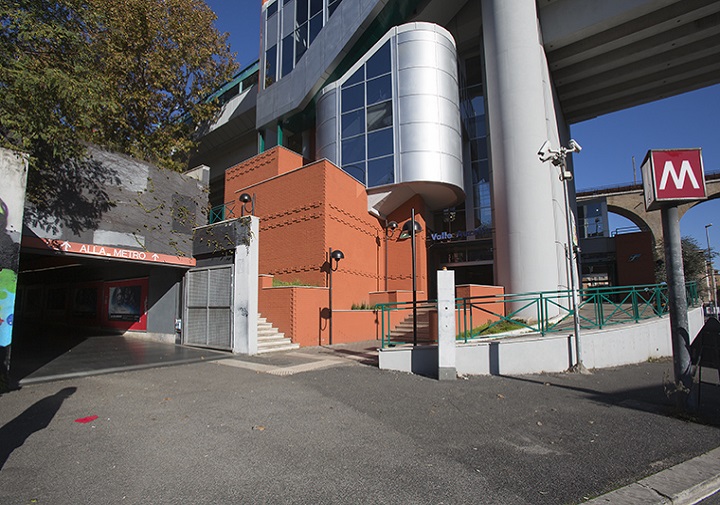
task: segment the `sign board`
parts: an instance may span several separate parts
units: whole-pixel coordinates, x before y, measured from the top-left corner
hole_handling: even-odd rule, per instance
[[[672,204],[707,199],[703,164],[700,148],[689,149],[649,150],[641,166],[646,210],[650,211],[660,209],[663,204]]]

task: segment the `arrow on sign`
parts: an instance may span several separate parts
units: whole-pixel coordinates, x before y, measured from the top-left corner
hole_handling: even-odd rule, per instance
[[[153,254],[151,258],[156,261],[160,258],[159,257],[157,254]]]
[[[61,246],[66,252],[72,249],[72,246],[67,242],[69,241],[66,241],[62,243]]]

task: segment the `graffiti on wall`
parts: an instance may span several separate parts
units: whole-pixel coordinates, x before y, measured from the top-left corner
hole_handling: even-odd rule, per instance
[[[25,160],[14,153],[6,150],[0,150],[0,172],[3,183],[0,187],[0,347],[8,347],[12,340],[12,330],[17,282],[20,246],[27,171]]]

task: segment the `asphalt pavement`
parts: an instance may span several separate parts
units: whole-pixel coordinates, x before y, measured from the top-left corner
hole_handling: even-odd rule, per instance
[[[446,382],[415,375],[379,370],[375,365],[372,344],[305,349],[271,356],[232,357],[29,384],[0,396],[0,504],[74,504],[85,503],[182,504],[258,503],[579,504],[595,499],[595,503],[672,503],[663,486],[673,474],[688,497],[678,493],[675,503],[695,503],[720,488],[714,468],[720,456],[720,386],[703,385],[700,412],[690,417],[676,412],[665,391],[672,378],[672,362],[664,361],[594,371],[592,375],[568,374],[468,377]],[[621,493],[639,485],[645,489],[649,501],[623,501]]]

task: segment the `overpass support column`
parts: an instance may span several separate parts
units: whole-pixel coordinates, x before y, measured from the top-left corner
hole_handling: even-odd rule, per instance
[[[484,50],[486,66],[487,99],[492,177],[496,282],[504,286],[507,293],[517,293],[558,289],[558,260],[556,256],[556,234],[552,184],[557,182],[557,170],[539,161],[537,152],[545,140],[550,140],[557,149],[559,142],[546,61],[541,41],[535,0],[482,0]]]

